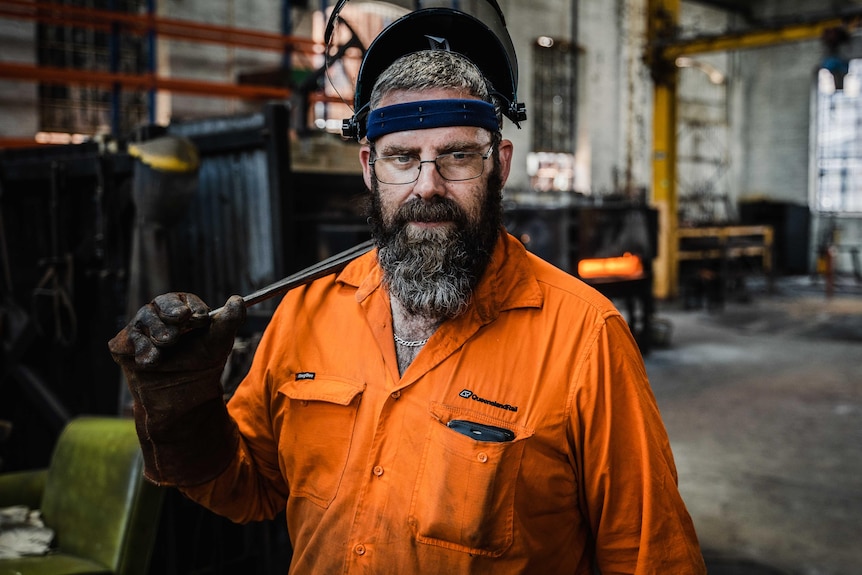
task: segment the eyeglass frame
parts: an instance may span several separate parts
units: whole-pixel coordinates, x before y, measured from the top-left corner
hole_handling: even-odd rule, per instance
[[[444,180],[448,182],[458,182],[469,181],[481,177],[485,172],[485,161],[491,158],[497,145],[497,142],[492,142],[487,152],[483,153],[475,152],[456,151],[439,154],[434,158],[429,160],[423,160],[419,159],[415,178],[413,180],[406,182],[393,183],[380,180],[374,167],[375,163],[380,160],[404,156],[410,154],[396,154],[388,156],[381,156],[368,160],[368,164],[372,169],[374,177],[381,183],[388,185],[404,185],[416,183],[421,175],[422,165],[426,163],[433,163],[438,174]],[[441,157],[454,155],[455,154],[478,154],[482,159],[482,169],[477,175],[467,178],[454,180],[447,178],[443,175],[437,162]]]

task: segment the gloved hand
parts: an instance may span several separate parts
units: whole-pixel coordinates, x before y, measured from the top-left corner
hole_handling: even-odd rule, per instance
[[[170,293],[159,296],[139,310],[130,323],[109,342],[109,350],[125,374],[132,397],[136,427],[144,458],[144,476],[158,485],[189,486],[200,484],[214,478],[227,467],[235,453],[239,431],[227,412],[220,378],[233,344],[236,332],[247,314],[241,296],[232,296],[218,314],[209,319],[207,306],[194,294]]]

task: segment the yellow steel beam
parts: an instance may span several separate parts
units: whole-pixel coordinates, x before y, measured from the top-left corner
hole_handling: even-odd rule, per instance
[[[667,298],[677,294],[677,254],[676,231],[678,227],[676,173],[677,78],[678,74],[672,60],[662,62],[653,60],[651,64],[654,78],[653,153],[652,165],[653,169],[652,198],[659,215],[658,252],[654,267],[654,282],[653,291],[658,298]],[[648,24],[649,46],[655,46],[662,39],[671,35],[679,22],[680,0],[648,0]],[[659,54],[648,54],[648,59],[662,56]]]
[[[846,18],[827,18],[823,20],[804,23],[789,24],[785,26],[730,34],[698,37],[683,41],[669,42],[660,48],[660,57],[670,62],[674,61],[678,56],[702,53],[766,47],[778,44],[820,39],[824,31],[831,28],[846,26],[850,20]]]

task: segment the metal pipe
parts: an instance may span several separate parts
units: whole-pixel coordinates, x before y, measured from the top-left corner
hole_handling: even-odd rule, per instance
[[[569,129],[573,137],[574,149],[570,150],[574,153],[577,151],[578,143],[578,113],[576,104],[579,94],[578,94],[580,62],[578,56],[580,52],[579,44],[580,38],[579,30],[580,22],[580,0],[571,0],[570,31],[570,39],[572,52],[573,66],[569,87],[572,98]]]
[[[281,31],[284,36],[291,35],[293,28],[291,11],[292,5],[291,0],[282,0]],[[289,77],[292,66],[292,47],[289,45],[285,45],[282,57],[282,67],[286,73],[284,77]]]
[[[51,4],[49,9],[42,3],[36,4],[30,1],[14,0],[4,0],[0,10],[0,16],[27,19],[49,24],[94,29],[110,32],[111,24],[119,24],[123,32],[138,34],[153,32],[164,37],[265,50],[283,51],[287,46],[298,52],[315,54],[316,43],[313,39],[283,35],[283,34],[165,18],[152,14],[123,13],[57,4]]]
[[[112,87],[115,83],[128,88],[143,90],[151,89],[211,96],[270,99],[289,99],[292,92],[287,88],[259,85],[242,85],[171,78],[164,78],[146,74],[139,75],[43,66],[39,66],[2,62],[0,66],[0,78],[10,78],[43,82],[51,84],[90,85],[102,86],[108,88]]]
[[[353,260],[366,253],[374,247],[374,240],[368,240],[287,277],[272,284],[243,297],[244,307],[249,307],[261,302],[284,294],[293,289],[340,270]],[[225,308],[221,307],[209,312],[209,317],[213,317]]]
[[[157,15],[155,0],[147,0],[147,16],[151,26],[147,33],[147,71],[154,76],[157,74],[157,38],[154,25],[153,24]],[[148,107],[148,118],[151,125],[157,124],[157,101],[155,88],[150,88],[147,95]]]
[[[114,138],[119,138],[121,133],[122,87],[120,84],[115,82],[111,87],[111,133]],[[120,25],[116,22],[111,23],[111,30],[109,38],[109,71],[117,74],[120,70],[120,53],[121,49],[120,34]],[[116,0],[109,0],[108,7],[111,12],[117,11]]]

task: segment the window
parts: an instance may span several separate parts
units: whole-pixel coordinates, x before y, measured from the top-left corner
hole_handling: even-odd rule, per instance
[[[816,131],[816,181],[812,209],[817,212],[837,214],[842,213],[862,213],[862,89],[862,59],[855,59],[850,62],[849,73],[844,79],[844,90],[835,90],[834,80],[829,72],[822,68],[818,79]]]
[[[533,152],[555,152],[572,153],[575,149],[575,131],[577,50],[571,43],[559,41],[549,37],[540,37],[536,42],[533,49],[534,91],[533,95],[534,109],[530,115],[530,121],[533,125]]]
[[[44,84],[39,85],[39,122],[41,131],[90,135],[111,132],[116,129],[121,136],[147,120],[147,95],[142,92],[121,91],[81,84]],[[113,71],[126,74],[140,74],[147,70],[146,36],[126,33],[117,33],[100,26],[79,26],[43,23],[38,26],[38,63],[42,66],[104,72]],[[119,12],[138,13],[146,11],[146,0],[58,0],[51,2],[39,2],[48,11],[52,4],[74,9],[114,10]]]

